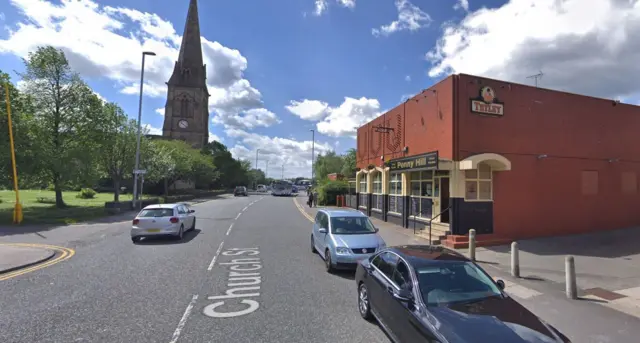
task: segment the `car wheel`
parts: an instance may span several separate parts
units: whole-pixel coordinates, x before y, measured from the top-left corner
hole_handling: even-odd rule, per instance
[[[331,255],[328,249],[325,252],[325,264],[326,270],[328,273],[332,273],[334,270],[334,268],[331,259]]]
[[[366,320],[371,320],[372,318],[369,301],[368,294],[368,290],[365,284],[361,283],[358,290],[358,306],[359,312],[362,318]]]
[[[176,237],[177,240],[182,240],[184,236],[184,227],[182,224],[181,226],[178,233]]]
[[[140,242],[140,237],[131,237],[133,243],[135,244],[139,242]]]
[[[317,254],[317,251],[314,244],[314,238],[312,234],[311,237],[311,252],[315,254],[316,252]]]
[[[196,218],[194,218],[193,223],[190,229],[191,230],[195,230],[196,226]]]

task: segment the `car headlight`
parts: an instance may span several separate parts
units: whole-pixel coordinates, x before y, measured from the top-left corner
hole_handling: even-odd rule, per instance
[[[340,255],[346,255],[350,254],[350,249],[345,247],[337,247],[336,249],[336,253]]]

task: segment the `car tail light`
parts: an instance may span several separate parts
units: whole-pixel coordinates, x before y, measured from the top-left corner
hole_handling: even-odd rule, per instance
[[[172,217],[171,219],[170,217],[170,222],[173,223],[177,223],[179,221],[177,217]]]
[[[133,221],[133,225],[137,225],[139,223],[139,219],[134,219]]]

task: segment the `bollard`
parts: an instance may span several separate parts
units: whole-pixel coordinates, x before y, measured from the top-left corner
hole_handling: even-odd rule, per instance
[[[520,276],[519,259],[519,254],[518,243],[516,242],[512,242],[511,247],[511,273],[513,277],[519,278]]]
[[[468,245],[469,251],[469,257],[472,261],[476,261],[475,253],[476,237],[476,233],[475,229],[470,229],[469,232],[469,241]]]
[[[565,276],[566,290],[566,294],[569,299],[577,299],[577,287],[576,283],[575,264],[573,256],[565,256]]]

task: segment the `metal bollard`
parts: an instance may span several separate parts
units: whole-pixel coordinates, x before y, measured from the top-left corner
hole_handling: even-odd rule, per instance
[[[469,250],[469,258],[473,261],[477,260],[476,259],[475,253],[476,241],[476,233],[475,229],[470,229],[469,232],[469,242],[468,246]]]
[[[575,269],[575,262],[573,256],[565,256],[565,276],[566,290],[566,294],[569,299],[577,299],[577,289]]]
[[[518,243],[516,242],[512,242],[511,247],[511,272],[512,276],[520,278],[519,257],[519,252]]]

